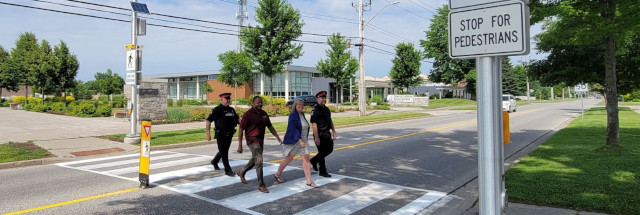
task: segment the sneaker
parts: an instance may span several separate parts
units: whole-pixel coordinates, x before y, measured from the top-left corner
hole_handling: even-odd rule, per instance
[[[327,177],[331,177],[331,175],[327,173],[320,173],[319,176]]]
[[[235,177],[235,173],[234,173],[230,171],[225,173],[226,175],[231,177]]]
[[[269,193],[268,189],[264,186],[259,186],[258,189],[259,190],[264,193]]]
[[[217,163],[214,163],[213,159],[211,162],[211,166],[212,164],[215,170],[220,170],[220,168]]]

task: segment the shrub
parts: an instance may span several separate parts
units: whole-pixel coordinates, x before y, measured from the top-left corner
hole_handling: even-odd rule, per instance
[[[167,102],[167,107],[173,107],[174,103],[173,99],[168,99]]]
[[[31,111],[36,112],[45,112],[49,110],[50,108],[50,106],[46,104],[45,104],[38,103],[34,105]]]
[[[104,102],[109,101],[109,97],[107,95],[103,95],[98,97],[98,101],[103,101]]]
[[[342,108],[337,108],[333,106],[327,106],[330,110],[330,111],[334,113],[339,112],[344,112],[344,109]]]
[[[250,103],[249,100],[250,99],[242,98],[237,98],[239,99],[235,99],[231,101],[235,101],[238,103],[236,104],[242,105],[246,105]]]
[[[235,108],[237,114],[241,117],[242,117],[247,110],[250,110],[246,108]]]
[[[34,103],[29,103],[24,105],[24,110],[30,111],[32,110],[34,105],[36,104]]]
[[[383,104],[385,105],[379,105],[373,106],[373,108],[371,109],[378,110],[390,110],[390,109],[389,105]]]
[[[108,105],[101,105],[103,106],[98,106],[95,111],[94,116],[102,117],[106,117],[111,116],[112,112],[112,107]]]
[[[262,109],[269,115],[267,116],[275,116],[277,112],[277,106],[271,105],[264,105]]]
[[[62,112],[66,111],[67,108],[66,107],[64,103],[60,102],[55,102],[50,105],[50,110],[57,112]]]
[[[16,96],[13,98],[13,102],[16,103],[20,104],[24,104],[26,100],[25,96]]]
[[[168,110],[168,119],[173,122],[182,122],[186,119],[189,119],[189,121],[192,117],[190,113],[186,111],[181,108],[172,108]]]
[[[96,111],[96,107],[93,103],[87,102],[83,102],[78,104],[77,104],[72,107],[71,105],[69,106],[70,112],[68,114],[76,116],[84,117],[88,117],[93,116]]]
[[[54,102],[64,102],[65,100],[65,98],[57,96],[55,97],[53,97],[52,100]]]
[[[279,105],[278,107],[277,105],[277,111],[278,115],[283,116],[288,116],[290,113],[290,108],[287,107],[283,105]]]
[[[312,113],[310,112],[314,109],[311,107],[305,106],[303,111],[306,113]]]
[[[284,105],[286,101],[285,100],[284,98],[274,98],[273,101],[274,105]]]
[[[114,108],[122,108],[126,106],[127,102],[127,101],[124,96],[113,96],[111,106]]]
[[[9,101],[5,99],[1,98],[3,99],[0,99],[0,107],[8,107],[9,105],[8,106]]]
[[[383,102],[384,102],[382,97],[377,95],[375,96],[374,96],[367,101],[367,104],[376,103],[378,105],[383,104]]]
[[[65,102],[74,102],[75,100],[76,99],[72,96],[66,96],[65,100],[67,101]]]
[[[263,105],[265,105],[269,104],[271,97],[269,96],[264,95],[260,95],[261,99],[262,97]]]
[[[177,100],[176,105],[178,107],[183,107],[184,103],[184,100]]]
[[[640,102],[640,98],[635,98],[631,101],[634,102]]]
[[[199,107],[191,110],[191,119],[194,121],[199,121],[207,118],[209,113],[211,111],[204,108]]]

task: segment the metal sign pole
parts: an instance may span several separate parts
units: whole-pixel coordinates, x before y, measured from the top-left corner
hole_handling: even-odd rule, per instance
[[[501,171],[503,162],[500,158],[502,143],[502,126],[501,101],[501,83],[499,65],[499,57],[480,57],[476,59],[478,74],[478,89],[477,93],[478,103],[478,148],[479,200],[479,211],[481,215],[487,215],[502,214],[501,191],[502,184],[500,179],[502,174]]]
[[[581,109],[581,120],[584,120],[584,94],[582,94],[581,99],[582,106]]]
[[[131,124],[130,137],[136,137],[137,135],[137,127],[136,129],[138,115],[137,102],[137,85],[132,83],[131,88],[131,98],[132,106],[130,120]],[[134,10],[132,10],[132,40],[131,44],[133,44],[134,49],[137,49],[137,12]],[[136,2],[138,0],[132,0],[132,2]],[[137,68],[136,71],[134,72],[137,72]]]

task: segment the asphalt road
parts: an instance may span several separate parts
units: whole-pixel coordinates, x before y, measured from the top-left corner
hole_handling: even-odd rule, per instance
[[[237,177],[224,176],[221,171],[212,171],[208,162],[216,150],[213,145],[154,152],[151,157],[151,176],[156,186],[148,189],[137,189],[137,155],[114,155],[73,161],[52,165],[0,170],[0,213],[23,212],[30,209],[36,214],[244,214],[390,214],[394,212],[402,214],[419,212],[426,213],[456,213],[451,211],[443,212],[439,210],[457,202],[475,200],[457,196],[454,192],[477,178],[477,135],[475,111],[461,111],[455,114],[412,120],[338,129],[338,137],[333,154],[328,157],[327,163],[332,179],[320,177],[314,172],[312,177],[321,188],[311,189],[305,186],[299,160],[294,160],[282,177],[289,182],[277,185],[272,174],[278,166],[270,162],[282,159],[281,148],[273,138],[268,138],[265,149],[265,181],[272,193],[266,194],[258,193],[254,170],[247,173],[248,184],[242,185]],[[519,107],[517,112],[510,114],[512,143],[505,146],[505,158],[509,158],[523,148],[579,115],[581,105],[580,101],[558,103],[536,104]],[[250,153],[246,146],[243,154],[234,153],[237,143],[233,143],[231,150],[232,165],[236,171],[249,159]],[[597,100],[587,100],[585,108],[594,105]]]

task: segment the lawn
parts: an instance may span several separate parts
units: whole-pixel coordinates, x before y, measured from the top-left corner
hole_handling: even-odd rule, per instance
[[[16,161],[25,160],[36,159],[46,157],[50,155],[48,151],[39,147],[31,142],[24,143],[20,143],[8,142],[10,143],[0,144],[0,163]]]
[[[163,145],[181,143],[203,141],[205,140],[205,128],[200,129],[194,129],[174,131],[152,132],[151,139],[151,145]],[[404,112],[399,113],[384,114],[362,117],[341,117],[333,118],[334,125],[338,127],[350,125],[355,125],[365,123],[375,123],[398,120],[430,116],[426,113]],[[287,124],[286,122],[275,122],[273,125],[277,132],[285,132]],[[115,135],[110,135],[101,137],[119,142],[123,142],[125,134],[119,134]]]
[[[468,106],[477,105],[476,101],[468,99],[452,98],[447,98],[443,99],[430,99],[429,102],[429,106],[422,108],[428,109],[432,109],[448,107],[461,106]]]
[[[602,108],[595,108],[586,112],[583,120],[577,118],[566,128],[560,131],[513,167],[506,172],[505,184],[510,201],[540,205],[546,205],[570,208],[585,211],[594,211],[615,214],[639,214],[640,208],[640,115],[628,108],[620,108],[620,147],[605,146],[606,136],[606,110]]]

